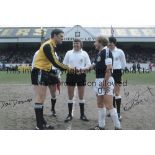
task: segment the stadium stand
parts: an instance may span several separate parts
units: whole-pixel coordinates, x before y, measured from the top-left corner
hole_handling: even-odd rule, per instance
[[[24,50],[17,50],[5,51],[0,50],[0,62],[12,63],[13,65],[14,63],[23,64],[23,63],[30,64],[32,61],[33,55],[34,53],[37,49],[33,51],[26,49],[22,49]],[[138,62],[142,63],[146,63],[151,62],[155,63],[155,49],[150,48],[146,48],[140,47],[138,49],[134,47],[129,48],[131,49],[125,50],[124,50],[126,57],[128,63]],[[95,55],[95,51],[94,51],[90,49],[89,51],[88,49],[88,53],[92,61],[94,60]],[[65,54],[65,50],[63,53],[59,52],[59,53],[61,56],[63,58]]]
[[[26,64],[30,66],[34,53],[38,50],[41,41],[50,37],[50,31],[55,27],[46,27],[42,29],[38,27],[17,27],[7,28],[1,27],[0,30],[0,67],[1,69],[5,67],[9,64],[14,66],[18,65]],[[145,63],[149,64],[151,63],[155,63],[155,27],[143,27],[129,28],[131,27],[123,28],[118,27],[113,29],[113,35],[117,38],[118,42],[118,47],[124,50],[127,60],[130,65],[134,63]],[[111,36],[111,27],[84,27],[77,25],[73,27],[60,27],[65,33],[64,43],[57,51],[62,60],[67,50],[71,49],[72,45],[71,45],[74,38],[77,37],[81,39],[84,43],[84,49],[88,52],[92,62],[94,61],[95,53],[93,46],[94,41],[96,36],[100,34],[108,37]],[[41,30],[45,30],[43,34]]]

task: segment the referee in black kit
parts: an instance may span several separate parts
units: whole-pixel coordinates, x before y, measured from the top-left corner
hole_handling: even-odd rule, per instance
[[[73,74],[68,73],[66,79],[67,88],[68,92],[68,110],[69,112],[67,117],[64,122],[68,122],[72,120],[72,113],[74,101],[73,102],[75,86],[77,85],[78,91],[79,102],[80,110],[80,119],[83,121],[89,121],[86,116],[84,112],[85,101],[84,98],[84,94],[86,82],[86,75],[82,70],[90,66],[91,64],[90,59],[87,53],[87,52],[82,49],[83,45],[82,41],[80,39],[76,38],[75,39],[73,42],[73,49],[67,52],[64,59],[63,63],[67,65],[72,68],[75,68],[80,71],[78,73],[76,72]]]
[[[114,91],[113,104],[115,108],[116,106],[119,120],[121,120],[121,118],[122,118],[120,113],[121,105],[121,94],[120,94],[122,82],[122,70],[124,70],[126,66],[126,60],[125,55],[123,51],[123,50],[120,49],[116,47],[117,41],[115,37],[110,37],[109,40],[109,48],[112,53],[113,57],[113,73],[112,75],[114,79],[115,83]]]

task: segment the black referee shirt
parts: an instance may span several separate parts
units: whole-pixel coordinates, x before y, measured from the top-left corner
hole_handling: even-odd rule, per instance
[[[107,65],[106,67],[105,60],[107,58],[112,58],[113,61],[113,57],[112,54],[109,50],[103,49],[102,51],[98,53],[95,60],[95,64],[96,78],[104,78],[105,76]]]

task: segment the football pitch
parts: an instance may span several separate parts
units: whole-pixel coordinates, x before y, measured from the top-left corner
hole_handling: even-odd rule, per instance
[[[136,74],[132,73],[125,73],[123,76],[123,78],[124,84],[139,85],[155,85],[155,72],[147,73],[143,73],[139,74],[138,71]],[[15,73],[8,73],[4,71],[1,71],[0,74],[0,84],[31,84],[31,77],[30,73],[19,73],[21,74]],[[87,81],[93,82],[95,79],[95,74],[93,70],[91,73],[87,73]],[[66,77],[65,73],[63,74],[62,75],[62,81],[65,81],[65,77]]]
[[[30,73],[9,73],[0,71],[0,123],[1,121],[0,129],[17,130],[31,130],[35,128],[35,116],[33,108],[34,102],[34,95],[33,88],[31,85],[31,77]],[[123,129],[128,130],[150,130],[155,129],[155,103],[155,72],[150,73],[144,73],[139,74],[127,73],[123,75],[124,84],[121,89],[122,101],[121,113],[122,115],[122,125]],[[45,107],[44,114],[45,118],[50,124],[54,125],[56,130],[66,130],[70,129],[75,130],[87,130],[93,127],[97,124],[97,114],[96,97],[92,87],[87,85],[85,89],[86,111],[86,115],[91,120],[87,123],[83,122],[79,119],[80,115],[78,101],[77,89],[75,92],[74,117],[71,123],[64,123],[64,119],[65,119],[68,113],[67,104],[68,99],[66,86],[62,85],[60,95],[57,91],[57,100],[56,107],[57,117],[55,118],[49,116],[51,105],[50,101],[51,97],[48,90],[47,93],[44,109]],[[111,118],[106,118],[106,130],[113,130],[114,128],[112,123]],[[95,79],[95,75],[93,71],[87,74],[87,82],[93,82]],[[64,83],[66,75],[62,73],[62,81]]]

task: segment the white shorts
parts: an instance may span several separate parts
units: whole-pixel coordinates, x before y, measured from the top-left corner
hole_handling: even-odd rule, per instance
[[[93,88],[97,96],[98,94],[99,96],[102,95],[113,95],[114,85],[114,81],[113,77],[110,77],[108,81],[108,88],[105,90],[103,87],[103,82],[104,78],[100,78],[96,79],[93,85]]]

